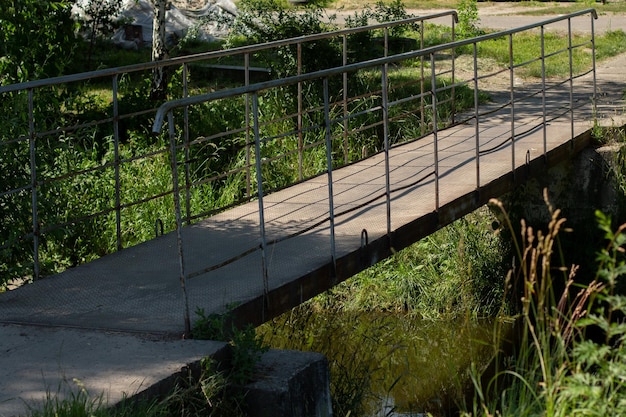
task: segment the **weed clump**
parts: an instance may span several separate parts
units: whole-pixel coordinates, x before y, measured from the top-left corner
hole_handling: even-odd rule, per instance
[[[626,327],[623,320],[626,315],[626,297],[617,290],[626,273],[624,253],[626,224],[613,231],[610,218],[597,211],[597,221],[608,243],[598,254],[599,267],[595,277],[587,286],[576,283],[577,266],[555,268],[552,264],[559,233],[564,230],[565,219],[549,204],[546,192],[545,197],[551,216],[547,231],[536,231],[522,223],[522,244],[515,243],[520,266],[509,273],[508,283],[518,281],[521,287],[521,311],[518,317],[520,327],[516,351],[509,357],[498,351],[494,354],[498,369],[488,378],[478,370],[474,370],[473,379],[476,391],[472,409],[464,416],[528,416],[532,415],[561,416],[619,415],[626,403],[626,386],[623,382],[624,369],[623,358],[626,353]],[[560,278],[564,281],[564,290],[560,294],[555,291]],[[504,218],[508,220],[500,201],[491,202],[503,211]]]

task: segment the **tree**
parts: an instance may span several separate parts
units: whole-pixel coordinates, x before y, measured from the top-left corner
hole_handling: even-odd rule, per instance
[[[87,62],[89,68],[91,65],[91,60],[95,43],[98,37],[107,35],[114,31],[115,25],[114,17],[119,11],[123,0],[89,0],[87,1],[78,3],[78,7],[84,11],[84,20],[81,24],[86,27],[88,33],[87,36],[89,40],[89,46]]]
[[[152,51],[152,62],[164,60],[168,58],[168,53],[166,47],[166,18],[167,0],[153,0],[154,4],[153,34]],[[166,68],[161,65],[153,69],[152,76],[151,98],[155,100],[162,100],[166,98],[167,92],[167,75]]]
[[[71,17],[71,2],[66,0],[49,1],[41,0],[2,0],[2,6],[0,10],[0,85],[13,83],[61,75],[70,61],[76,42],[75,34],[76,24]]]

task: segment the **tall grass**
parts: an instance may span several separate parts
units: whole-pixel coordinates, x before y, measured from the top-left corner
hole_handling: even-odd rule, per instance
[[[504,284],[502,278],[506,272],[505,257],[508,250],[507,245],[491,228],[495,218],[486,207],[462,218],[333,288],[328,293],[315,300],[322,306],[331,304],[346,312],[370,311],[408,312],[427,319],[453,319],[466,316],[477,318],[490,317],[499,311],[504,293]]]
[[[567,51],[568,43],[567,38],[558,33],[546,32],[544,36],[544,52],[545,56],[561,51],[560,53],[547,57],[545,63],[546,77],[569,75],[569,55]],[[514,35],[513,39],[514,49],[514,65],[536,60],[541,57],[541,36],[537,33],[522,32]],[[596,35],[596,59],[601,60],[626,51],[626,34],[621,30],[614,30],[601,35]],[[491,58],[495,59],[501,66],[509,66],[509,51],[508,38],[504,37],[479,43],[478,52],[480,57]],[[592,57],[590,53],[590,46],[583,48],[576,48],[572,50],[572,57],[573,73],[577,74],[590,68],[592,64]],[[541,62],[537,61],[520,68],[519,75],[526,77],[535,77],[540,78],[542,74]],[[590,40],[589,35],[583,35],[573,34],[572,45],[580,44]]]
[[[565,219],[560,216],[560,211],[551,207],[546,197],[546,201],[552,217],[545,232],[536,231],[522,223],[521,242],[515,245],[520,266],[509,275],[509,283],[519,278],[522,309],[519,318],[518,349],[513,356],[496,355],[495,360],[499,367],[492,377],[486,378],[477,370],[474,375],[476,395],[473,407],[465,416],[535,416],[596,416],[619,415],[626,402],[626,389],[623,358],[626,353],[626,327],[623,322],[626,311],[626,296],[616,290],[626,274],[624,253],[626,224],[613,231],[609,218],[597,212],[598,226],[604,231],[607,245],[598,252],[599,267],[596,277],[585,285],[577,283],[576,266],[566,269],[553,267],[559,235],[565,228]],[[494,200],[495,205],[502,210],[502,204]]]

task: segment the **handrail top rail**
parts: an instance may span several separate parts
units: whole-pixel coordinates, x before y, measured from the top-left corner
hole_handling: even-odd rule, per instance
[[[161,60],[91,71],[17,83],[4,86],[0,86],[0,94],[5,93],[85,80],[95,78],[108,77],[133,72],[151,69],[162,66],[170,66],[210,59],[214,59],[226,56],[240,55],[288,45],[362,32],[409,24],[446,16],[452,16],[454,21],[458,23],[458,14],[454,9],[446,11],[389,22],[343,29],[333,31],[295,37],[257,44],[244,46],[222,50],[212,51]]]
[[[552,18],[535,23],[501,31],[412,51],[370,60],[294,76],[252,84],[250,85],[167,101],[158,108],[153,125],[152,134],[159,134],[166,114],[175,108],[198,104],[212,100],[221,99],[252,93],[275,87],[294,84],[300,82],[327,77],[343,73],[357,71],[361,69],[388,64],[395,62],[434,54],[438,52],[481,42],[525,31],[590,13],[594,19],[599,19],[595,8],[589,8],[580,11]]]

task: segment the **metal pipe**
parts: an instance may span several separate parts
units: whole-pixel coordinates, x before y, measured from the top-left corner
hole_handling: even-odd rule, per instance
[[[334,277],[336,262],[336,252],[334,207],[333,178],[332,173],[333,169],[332,150],[332,140],[329,103],[328,78],[324,78],[323,81],[324,109],[325,125],[326,147],[327,170],[328,188],[329,206],[330,238],[331,256],[333,267],[333,279]]]
[[[570,123],[571,131],[572,145],[574,136],[575,138],[574,129],[574,110],[573,87],[573,60],[572,39],[571,22],[571,18],[567,18],[568,26],[568,48],[569,66],[570,102]]]
[[[542,85],[542,114],[543,122],[542,120],[543,140],[543,149],[544,159],[547,155],[547,127],[546,104],[546,78],[545,51],[545,47],[544,26],[541,26],[541,63]]]
[[[118,88],[118,75],[113,75],[112,82],[113,117],[114,139],[114,171],[115,193],[115,204],[116,228],[117,250],[120,251],[123,247],[122,242],[121,219],[121,193],[120,164],[121,166],[119,144],[120,146],[119,129],[119,111]]]
[[[34,94],[33,89],[28,89],[28,112],[29,134],[29,149],[30,171],[31,206],[33,238],[33,273],[34,279],[38,279],[40,275],[39,245],[40,231],[38,215],[37,171],[36,158],[36,136],[34,120]]]
[[[421,136],[424,136],[426,131],[425,112],[425,85],[424,62],[424,56],[420,56],[420,120],[420,132]],[[420,27],[420,49],[424,49],[424,26],[423,23]],[[454,25],[452,31],[454,34]]]
[[[251,197],[251,151],[250,128],[250,94],[245,94],[245,140],[246,148],[245,152],[246,162],[246,196],[249,200]],[[244,64],[249,66],[249,55],[247,52],[244,56]],[[245,86],[248,86],[249,79],[247,77]]]
[[[343,106],[343,137],[344,159],[344,163],[347,164],[349,163],[349,136],[348,131],[349,127],[348,116],[348,75],[345,71],[342,75],[343,90],[342,94]],[[343,56],[342,63],[344,66],[348,64],[347,53],[347,35],[343,35],[342,40],[342,54]]]
[[[511,120],[511,155],[512,171],[515,176],[515,102],[514,79],[513,38],[513,34],[508,35],[509,45],[509,67],[510,89],[510,104],[511,110],[510,114]]]
[[[185,99],[172,100],[162,104],[157,112],[153,126],[153,132],[159,132],[164,116],[170,108],[179,107],[186,104],[197,104],[211,100],[236,96],[248,93],[296,83],[340,74],[344,72],[355,72],[361,69],[369,68],[403,60],[408,60],[425,56],[429,56],[435,53],[452,49],[525,31],[568,18],[590,13],[597,17],[594,9],[588,9],[565,16],[546,20],[535,24],[488,34],[473,38],[461,40],[445,44],[385,57],[314,72],[255,84],[248,86],[240,87],[199,95]]]
[[[446,11],[425,16],[397,21],[392,24],[381,24],[358,28],[344,29],[338,31],[293,38],[264,44],[230,49],[223,51],[215,51],[183,57],[173,58],[156,63],[152,62],[94,71],[83,73],[32,81],[0,87],[0,93],[23,90],[45,86],[84,80],[97,77],[104,77],[119,74],[149,69],[161,65],[179,65],[185,62],[189,63],[218,57],[255,52],[273,47],[277,47],[303,41],[310,41],[345,34],[357,33],[361,31],[389,27],[422,21],[450,15],[458,22],[458,17],[455,11]],[[596,9],[589,8],[574,13],[545,20],[541,22],[478,37],[473,39],[480,41],[501,36],[505,34],[523,31],[567,19],[591,13],[592,18],[597,19]],[[451,43],[457,46],[462,46],[472,43],[467,39],[464,44]]]
[[[592,60],[593,82],[593,99],[594,107],[597,99],[597,85],[596,62],[596,56],[595,33],[595,23],[593,17],[590,19],[591,23],[591,33],[592,55]]]
[[[303,153],[304,149],[303,136],[303,117],[302,113],[303,109],[303,101],[302,97],[303,93],[302,85],[302,81],[297,82],[297,121],[298,143],[298,177],[301,182],[303,178]],[[301,43],[297,43],[297,75],[302,75],[302,47]]]
[[[191,177],[189,160],[190,162],[190,146],[189,123],[189,110],[187,105],[183,109],[183,131],[184,153],[185,186],[186,196],[186,220],[187,224],[191,224]],[[188,98],[188,83],[187,79],[188,75],[188,66],[185,62],[183,65],[183,96]]]
[[[454,124],[456,119],[456,106],[455,87],[456,83],[455,76],[455,63],[456,57],[455,52],[455,48],[451,48],[451,62],[452,60],[451,73],[452,82],[451,95],[452,99],[451,104],[452,109],[451,110],[452,115],[451,120],[452,124]],[[452,42],[456,41],[455,40],[455,20],[453,17],[451,25],[451,30]]]
[[[190,335],[191,331],[188,297],[186,287],[185,261],[184,258],[184,244],[182,234],[182,216],[180,200],[180,192],[178,182],[178,165],[175,138],[175,129],[173,111],[168,112],[168,121],[170,148],[170,152],[173,187],[173,195],[175,208],[176,224],[176,231],[179,261],[179,278],[184,300],[184,326],[186,335]]]
[[[390,147],[389,136],[388,91],[388,69],[386,64],[381,67],[382,71],[382,100],[383,124],[384,146],[385,170],[386,217],[387,223],[387,234],[391,236],[391,194],[390,175],[389,152]]]
[[[363,27],[344,29],[332,32],[297,37],[268,43],[208,52],[180,57],[172,58],[158,62],[150,62],[69,75],[4,86],[0,86],[0,94],[2,93],[84,80],[100,77],[110,77],[117,74],[148,70],[160,65],[165,66],[180,65],[184,62],[190,63],[215,58],[252,53],[304,41],[309,41],[379,29],[429,20],[445,16],[451,16],[458,23],[458,14],[454,11],[445,11],[424,16],[401,20],[390,23],[385,23]],[[567,18],[590,14],[595,19],[599,18],[594,8],[588,8],[583,10],[566,15],[545,20],[538,23],[523,26],[474,38],[472,40],[481,41],[498,37],[511,33],[524,31],[563,20]],[[453,47],[457,47],[471,44],[470,39],[462,41],[457,41],[447,44]],[[430,55],[430,47],[425,55]]]
[[[267,244],[264,213],[263,194],[262,158],[261,153],[258,112],[258,94],[253,94],[253,115],[255,147],[255,154],[256,174],[258,198],[260,235],[261,245],[261,262],[263,285],[265,303],[263,303],[264,309],[262,313],[264,317],[265,311],[265,306],[268,305],[269,287],[269,281],[267,261]]]
[[[480,137],[479,114],[479,96],[478,73],[477,50],[477,43],[474,41],[473,46],[474,83],[474,89],[475,131],[475,143],[476,147],[475,151],[476,165],[476,188],[478,189],[480,186]]]
[[[434,157],[435,193],[435,210],[439,210],[439,175],[438,152],[438,129],[437,106],[436,70],[435,61],[435,55],[433,52],[430,56],[431,66],[431,91],[432,97],[431,101],[432,113],[433,135],[433,145],[434,149],[433,153]]]

